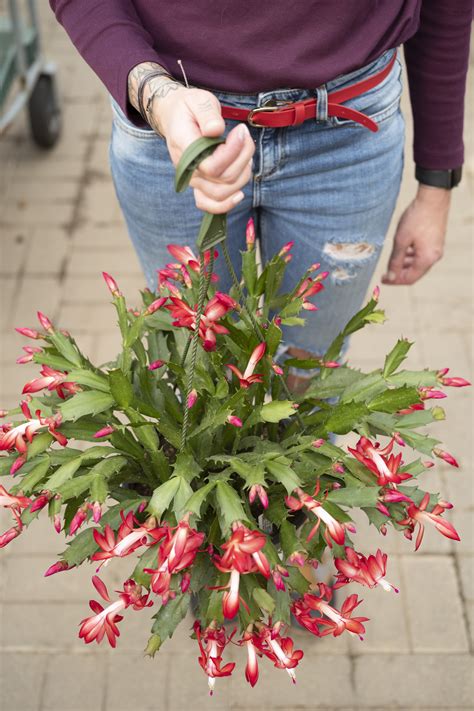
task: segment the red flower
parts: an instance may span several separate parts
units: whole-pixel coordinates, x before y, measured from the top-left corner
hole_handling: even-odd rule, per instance
[[[152,545],[161,539],[166,534],[166,529],[162,527],[157,527],[153,517],[143,524],[139,523],[131,511],[125,517],[121,510],[120,514],[122,522],[117,532],[117,536],[115,539],[115,533],[109,524],[106,525],[102,534],[97,528],[93,530],[94,539],[101,550],[96,552],[91,556],[91,560],[101,560],[99,568],[109,560],[114,557],[123,557],[129,555],[142,545]],[[137,525],[136,529],[133,524]]]
[[[222,654],[228,641],[223,627],[217,627],[215,623],[202,630],[200,624],[197,620],[194,624],[194,631],[196,635],[200,651],[200,655],[198,659],[200,665],[208,677],[208,684],[210,693],[212,696],[215,685],[215,679],[218,677],[230,676],[235,666],[235,662],[230,662],[222,666]]]
[[[48,366],[43,365],[41,372],[42,377],[36,378],[26,383],[21,393],[36,393],[46,388],[50,391],[55,390],[61,399],[66,399],[65,391],[69,394],[74,394],[81,389],[75,382],[67,382],[67,374],[53,369]]]
[[[223,613],[226,618],[231,619],[237,614],[241,600],[239,593],[240,575],[250,573],[261,573],[265,578],[270,578],[270,568],[267,558],[261,549],[265,546],[266,536],[262,532],[246,528],[243,524],[236,522],[233,526],[233,532],[229,540],[220,547],[226,552],[221,556],[215,556],[214,561],[217,568],[223,572],[230,572],[229,584],[218,589],[227,589],[223,597]]]
[[[238,377],[241,388],[248,388],[253,383],[261,383],[263,379],[263,374],[254,374],[255,367],[262,358],[266,349],[266,343],[262,342],[256,346],[251,355],[246,368],[243,374],[235,365],[229,364],[225,365]]]
[[[216,347],[216,334],[227,334],[229,330],[217,322],[230,310],[237,307],[237,303],[229,296],[220,292],[216,292],[206,306],[200,321],[199,330],[199,335],[203,343],[203,346],[206,351],[213,351]],[[196,316],[197,304],[193,309],[182,299],[175,296],[170,297],[171,304],[166,304],[165,308],[169,309],[174,319],[173,326],[185,327],[194,330],[196,325]]]
[[[259,625],[259,635],[255,639],[259,651],[272,661],[277,668],[285,669],[294,683],[296,683],[296,676],[294,670],[303,656],[302,650],[294,650],[294,641],[289,637],[281,637],[279,631],[282,623],[278,623],[272,627],[265,625]]]
[[[339,545],[343,545],[345,538],[345,530],[344,525],[339,522],[328,512],[324,509],[323,504],[307,494],[300,488],[296,488],[296,493],[298,494],[299,500],[292,496],[286,497],[285,500],[287,506],[293,510],[300,510],[304,506],[319,519],[307,537],[308,542],[315,534],[319,528],[321,521],[323,521],[325,525],[324,537],[329,546],[332,547],[331,539]],[[320,484],[318,479],[314,495],[317,496],[320,489]]]
[[[0,506],[10,509],[13,514],[18,522],[21,514],[21,509],[27,508],[31,503],[31,499],[27,497],[23,496],[15,496],[11,494],[7,491],[3,485],[0,485]]]
[[[189,526],[189,513],[174,528],[166,527],[164,531],[165,540],[161,544],[158,551],[157,569],[145,569],[145,572],[152,575],[151,582],[151,588],[155,594],[161,595],[164,603],[169,599],[170,591],[171,575],[190,567],[193,563],[199,548],[202,544],[205,534],[197,531]]]
[[[433,508],[431,512],[425,511],[430,501],[430,496],[427,492],[418,508],[413,502],[407,507],[407,517],[397,523],[408,526],[408,530],[405,533],[406,537],[411,539],[412,534],[417,524],[419,526],[415,546],[415,552],[420,547],[424,533],[424,527],[426,523],[431,523],[443,535],[448,538],[459,541],[460,537],[452,524],[442,518],[441,515],[447,509],[452,508],[452,505],[446,502],[439,501]]]
[[[320,594],[319,596],[310,593],[306,593],[292,605],[292,611],[298,622],[309,631],[318,636],[324,636],[331,634],[338,636],[346,630],[351,634],[362,639],[366,629],[363,624],[369,618],[361,617],[352,617],[353,610],[361,603],[356,594],[350,595],[344,602],[340,611],[329,604],[332,594],[327,585],[321,583],[318,585]],[[314,610],[320,616],[313,616]]]
[[[338,571],[337,580],[333,588],[336,589],[354,581],[371,588],[375,587],[379,585],[386,591],[394,590],[396,593],[399,590],[385,579],[387,560],[387,555],[378,550],[375,555],[371,555],[367,558],[362,554],[349,547],[345,546],[345,551],[346,557],[343,559],[339,558],[335,558],[335,565]]]
[[[396,485],[413,476],[406,472],[398,472],[399,468],[402,462],[402,456],[400,452],[397,456],[390,454],[393,448],[394,438],[383,448],[380,448],[380,443],[373,444],[369,439],[363,436],[359,440],[355,449],[348,447],[349,451],[376,476],[380,486],[385,486],[390,483]]]
[[[90,643],[95,640],[100,644],[105,634],[112,648],[116,646],[116,638],[121,635],[116,624],[124,618],[119,613],[131,605],[136,611],[150,606],[154,603],[148,601],[149,594],[142,595],[142,588],[131,579],[124,583],[123,590],[119,591],[119,599],[104,609],[103,605],[94,600],[90,601],[89,605],[96,614],[83,620],[80,624],[79,638],[84,639],[85,643]],[[103,599],[110,602],[110,598],[106,586],[97,576],[93,576],[92,581],[95,587]]]
[[[39,409],[36,412],[37,419],[33,419],[28,404],[24,400],[21,404],[22,413],[29,419],[25,422],[14,426],[11,424],[5,424],[0,426],[0,451],[12,451],[16,449],[20,456],[12,466],[11,471],[12,474],[18,470],[26,460],[27,447],[27,443],[31,443],[35,434],[44,427],[47,427],[51,435],[63,446],[67,445],[67,440],[65,436],[60,433],[57,428],[61,423],[61,416],[59,413],[50,417],[42,417]]]

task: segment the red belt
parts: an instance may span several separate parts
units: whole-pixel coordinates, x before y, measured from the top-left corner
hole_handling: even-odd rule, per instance
[[[222,105],[222,114],[224,118],[246,121],[252,126],[273,128],[299,125],[308,119],[315,119],[317,110],[317,97],[292,103],[285,101],[271,99],[263,106],[251,109],[238,108]],[[368,78],[340,90],[328,93],[328,100],[327,111],[328,115],[352,120],[357,122],[374,132],[378,131],[378,126],[370,117],[356,110],[342,105],[346,101],[364,93],[381,83],[389,74],[396,59],[396,51],[390,61],[384,69]]]

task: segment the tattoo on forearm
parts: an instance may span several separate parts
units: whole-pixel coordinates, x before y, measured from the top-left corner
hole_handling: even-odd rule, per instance
[[[138,100],[138,88],[141,80],[149,73],[162,70],[164,74],[168,74],[168,71],[163,67],[157,63],[151,62],[144,62],[137,65],[129,72],[128,79],[128,95],[130,103],[139,111]]]

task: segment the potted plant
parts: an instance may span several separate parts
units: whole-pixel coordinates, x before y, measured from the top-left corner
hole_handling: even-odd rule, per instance
[[[115,361],[99,366],[90,362],[70,333],[58,329],[40,312],[41,329],[16,329],[32,341],[18,363],[33,361],[41,366],[40,375],[24,385],[20,409],[0,413],[9,420],[0,427],[0,474],[13,479],[7,488],[0,485],[0,504],[10,509],[14,523],[0,538],[1,547],[24,533],[40,514],[49,516],[55,529],[68,537],[66,549],[44,575],[66,571],[90,560],[96,571],[91,580],[104,603],[91,599],[92,614],[81,622],[79,635],[87,643],[106,639],[115,647],[123,612],[153,607],[154,615],[146,652],[153,656],[186,615],[192,599],[199,661],[213,690],[216,677],[231,675],[235,664],[225,659],[225,648],[230,642],[247,648],[245,677],[253,687],[258,678],[258,659],[266,658],[293,678],[303,652],[294,648],[289,619],[318,637],[348,632],[363,638],[367,618],[358,614],[359,596],[352,594],[336,607],[330,586],[310,579],[302,566],[316,567],[328,552],[335,565],[335,589],[354,581],[364,586],[396,590],[386,577],[387,557],[381,550],[360,553],[350,512],[360,508],[382,535],[391,526],[420,547],[425,524],[434,525],[442,535],[458,541],[455,529],[442,515],[452,505],[424,489],[423,478],[438,456],[456,467],[457,461],[420,428],[445,417],[440,406],[428,407],[429,400],[444,397],[443,387],[469,385],[463,378],[447,376],[447,369],[411,371],[400,368],[412,343],[400,338],[378,369],[365,373],[340,360],[344,339],[367,324],[384,322],[376,290],[364,308],[355,315],[321,358],[278,363],[275,358],[282,336],[281,326],[304,327],[303,310],[315,308],[311,299],[323,288],[326,275],[311,264],[290,293],[281,293],[280,286],[292,246],[288,244],[262,267],[257,262],[253,224],[249,222],[240,280],[235,276],[225,245],[225,216],[205,215],[196,254],[188,247],[168,246],[174,261],[159,271],[158,292],[142,291],[142,306],[130,310],[113,277],[104,274],[117,314],[123,345]],[[104,566],[118,557],[130,558],[130,575],[117,597],[111,598],[101,576]],[[177,189],[184,189],[195,166],[218,142],[209,138],[190,147],[177,168]],[[284,380],[291,365],[317,370],[304,394],[292,395]],[[227,260],[234,282],[229,294],[220,292],[213,271],[215,257]],[[343,436],[356,434],[357,444],[347,447]]]

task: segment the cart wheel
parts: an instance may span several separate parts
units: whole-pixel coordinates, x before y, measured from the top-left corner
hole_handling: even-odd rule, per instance
[[[36,144],[43,148],[51,148],[56,144],[61,132],[61,112],[57,98],[55,82],[54,76],[43,74],[38,79],[29,99],[28,106],[30,125],[32,136]]]

